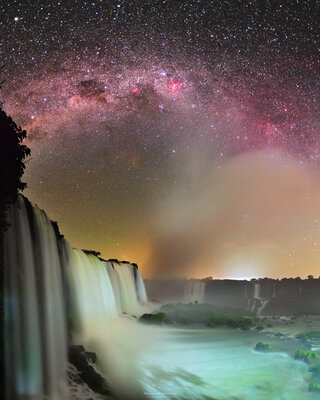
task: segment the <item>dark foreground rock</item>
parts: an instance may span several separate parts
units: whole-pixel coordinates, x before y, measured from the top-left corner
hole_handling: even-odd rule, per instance
[[[91,352],[87,352],[83,345],[71,345],[69,349],[69,361],[77,370],[79,374],[78,375],[81,381],[80,383],[85,383],[93,392],[107,396],[110,396],[110,392],[107,381],[105,379],[97,370],[94,366],[97,360],[97,355]]]
[[[105,395],[103,395],[96,393],[89,388],[87,384],[83,382],[79,372],[74,366],[68,363],[67,368],[68,379],[69,399],[72,400],[111,400],[112,397]]]
[[[272,352],[273,350],[273,346],[267,343],[263,342],[258,342],[255,347],[256,352],[257,351],[264,352]]]

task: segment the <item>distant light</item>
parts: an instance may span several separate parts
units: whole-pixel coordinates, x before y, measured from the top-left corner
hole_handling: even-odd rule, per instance
[[[14,21],[17,22],[19,21],[19,17],[14,17]]]
[[[181,82],[177,81],[173,82],[171,82],[170,85],[170,89],[171,91],[175,91],[179,90],[179,89],[182,84]]]
[[[176,153],[176,150],[174,149],[173,148],[172,153]]]
[[[139,90],[137,87],[133,87],[135,88],[132,88],[131,92],[133,93],[131,94],[136,94],[140,91]]]

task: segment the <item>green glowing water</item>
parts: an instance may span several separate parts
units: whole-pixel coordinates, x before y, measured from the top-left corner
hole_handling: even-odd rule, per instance
[[[319,399],[320,395],[308,391],[309,383],[312,380],[306,364],[294,360],[290,355],[300,344],[293,340],[285,340],[275,337],[266,339],[276,348],[282,350],[269,354],[253,351],[255,344],[265,338],[265,333],[245,332],[227,329],[174,329],[159,327],[150,330],[150,335],[154,335],[154,347],[140,357],[140,364],[144,372],[143,385],[146,398],[177,399],[254,400],[312,400]]]

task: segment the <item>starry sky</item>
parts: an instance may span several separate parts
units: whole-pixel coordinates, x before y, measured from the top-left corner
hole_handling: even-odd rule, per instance
[[[103,257],[125,259],[138,263],[144,277],[163,276],[237,278],[319,275],[320,253],[320,196],[319,29],[318,25],[319,1],[248,1],[206,0],[38,1],[30,2],[11,0],[0,4],[1,78],[7,80],[0,91],[4,108],[28,133],[27,143],[33,151],[24,176],[28,186],[25,194],[47,212],[51,219],[58,221],[61,231],[75,247],[100,250]]]

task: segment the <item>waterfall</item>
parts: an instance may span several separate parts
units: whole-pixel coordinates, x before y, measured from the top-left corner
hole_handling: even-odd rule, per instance
[[[275,298],[276,296],[276,285],[274,282],[273,287],[273,293],[272,297]]]
[[[263,310],[270,301],[269,299],[265,300],[261,300],[260,306],[258,307],[257,312],[257,316],[261,316],[261,314]]]
[[[146,300],[146,294],[142,278],[135,265],[126,262],[110,261],[104,261],[91,254],[87,254],[82,251],[66,246],[67,251],[67,268],[69,272],[71,285],[71,300],[75,324],[73,328],[73,339],[74,343],[83,345],[88,349],[99,355],[99,371],[107,378],[112,389],[119,394],[120,398],[127,399],[127,394],[120,391],[129,389],[135,390],[136,366],[132,364],[132,359],[128,353],[134,351],[130,347],[126,350],[127,334],[135,329],[135,321],[131,320],[133,316],[137,317],[146,312],[150,312],[150,307],[141,300]],[[132,393],[133,398],[140,398],[138,394]],[[127,381],[124,389],[123,380]],[[121,318],[125,315],[130,318]],[[123,381],[118,381],[120,376]]]
[[[259,316],[263,313],[262,312],[266,306],[270,301],[270,298],[262,298],[261,295],[261,284],[259,283],[255,283],[254,286],[254,290],[253,297],[248,299],[247,308],[249,310],[257,313],[258,317]],[[276,293],[275,282],[273,285],[273,291],[272,298],[276,297]]]
[[[254,286],[253,297],[248,299],[247,305],[247,309],[253,312],[257,312],[257,315],[261,315],[261,312],[268,302],[268,300],[264,300],[261,296],[261,283],[255,283]]]
[[[20,195],[17,204],[11,207],[8,213],[9,228],[5,235],[5,272],[4,276],[5,320],[4,334],[5,338],[5,358],[6,400],[69,400],[67,369],[67,348],[71,338],[73,343],[83,344],[90,350],[107,355],[113,353],[107,340],[117,334],[120,319],[123,314],[137,317],[148,310],[147,299],[144,283],[136,265],[127,262],[105,261],[92,254],[71,247],[66,240],[62,239],[45,213]],[[109,358],[102,372],[109,372],[111,367]],[[67,328],[67,313],[69,323]]]
[[[73,308],[76,318],[76,324],[84,336],[88,340],[91,336],[92,329],[98,330],[101,323],[104,325],[106,321],[119,316],[122,313],[138,316],[142,314],[143,310],[143,304],[147,301],[146,294],[142,278],[134,265],[126,262],[110,262],[102,260],[92,254],[87,254],[82,251],[77,249],[73,249],[68,245],[66,245],[67,251],[68,269],[71,285],[71,293]]]
[[[137,269],[136,270],[136,280],[137,294],[139,302],[143,304],[143,303],[147,303],[147,295],[145,286],[141,275]]]
[[[254,293],[253,298],[256,299],[261,299],[260,295],[261,285],[260,283],[256,283],[254,286]]]
[[[67,245],[68,265],[68,270],[71,288],[71,298],[73,314],[74,329],[82,335],[89,342],[94,335],[94,331],[101,329],[100,324],[104,325],[104,320],[112,318],[118,315],[118,309],[111,281],[105,263],[100,261],[96,256],[85,254],[82,250],[74,249]]]
[[[4,335],[5,339],[5,360],[6,400],[30,399],[41,400],[48,398],[55,400],[67,399],[66,369],[67,361],[67,340],[66,317],[62,279],[62,273],[57,241],[52,224],[44,212],[20,197],[17,204],[11,207],[8,213],[8,220],[11,225],[6,233],[4,245],[5,263],[4,287],[5,317]]]
[[[206,285],[204,281],[191,279],[187,281],[185,286],[183,300],[184,303],[193,303],[196,301],[199,303],[204,303],[205,285]]]
[[[143,281],[140,274],[137,270],[134,265],[126,262],[112,262],[111,264],[113,268],[111,271],[111,275],[116,275],[116,278],[113,278],[113,284],[114,289],[118,294],[119,299],[120,297],[120,308],[123,313],[131,314],[136,316],[140,315],[142,310],[141,305],[142,303],[146,302],[146,293]],[[136,276],[139,283],[136,285]],[[139,287],[140,293],[138,292],[137,287]]]

